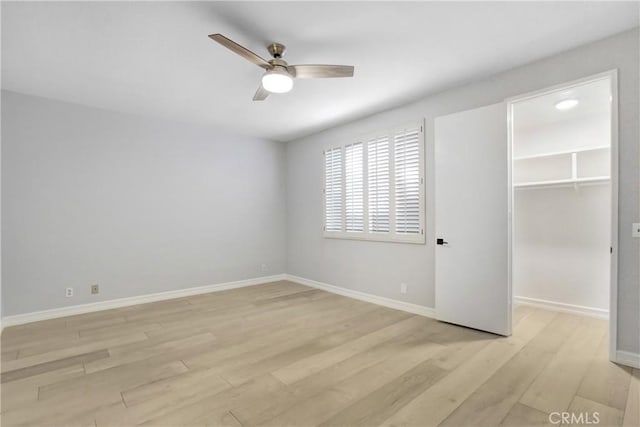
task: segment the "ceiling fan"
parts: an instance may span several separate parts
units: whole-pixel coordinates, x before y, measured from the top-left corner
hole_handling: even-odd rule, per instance
[[[257,55],[251,51],[228,38],[220,34],[213,34],[208,37],[217,42],[253,63],[266,70],[265,74],[263,75],[261,84],[253,98],[254,101],[261,101],[267,98],[270,93],[284,93],[290,91],[293,85],[293,78],[325,78],[352,77],[354,72],[354,66],[338,65],[290,65],[282,59],[286,47],[279,43],[273,43],[267,48],[273,59],[268,61]]]

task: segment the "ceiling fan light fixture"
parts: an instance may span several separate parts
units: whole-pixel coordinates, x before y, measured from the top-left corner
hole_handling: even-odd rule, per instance
[[[262,84],[264,89],[272,93],[284,93],[288,92],[292,89],[293,85],[293,80],[290,74],[284,68],[278,67],[274,67],[273,69],[269,70],[263,75],[262,80]]]

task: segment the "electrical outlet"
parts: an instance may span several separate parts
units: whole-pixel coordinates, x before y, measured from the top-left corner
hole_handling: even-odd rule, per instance
[[[408,290],[408,288],[407,284],[403,283],[401,283],[400,287],[400,291],[402,294],[406,294]]]
[[[95,284],[91,286],[91,294],[98,294],[99,292],[99,285],[97,284]]]
[[[633,223],[632,236],[635,237],[640,237],[640,223]]]
[[[73,288],[69,287],[70,288],[66,288],[65,292],[65,296],[68,297],[73,297],[74,293],[74,292]]]

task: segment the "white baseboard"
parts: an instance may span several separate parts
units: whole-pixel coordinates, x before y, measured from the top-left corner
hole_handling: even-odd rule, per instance
[[[349,289],[289,274],[285,274],[286,280],[326,291],[332,293],[356,299],[375,304],[415,314],[427,317],[435,318],[435,310],[432,308],[379,296]]]
[[[640,354],[619,350],[616,353],[616,360],[613,361],[616,363],[621,364],[635,368],[640,370]]]
[[[280,275],[267,276],[231,282],[202,286],[124,298],[71,306],[16,315],[8,316],[2,318],[2,327],[17,325],[56,318],[88,313],[123,307],[201,294],[245,287],[281,280],[285,280],[285,274],[279,274]]]
[[[529,306],[560,312],[598,318],[607,320],[609,318],[609,314],[608,310],[582,306],[562,303],[539,299],[514,296],[514,304]]]

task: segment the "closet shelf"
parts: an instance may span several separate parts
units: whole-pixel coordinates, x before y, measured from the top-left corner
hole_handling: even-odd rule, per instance
[[[529,155],[513,157],[514,161],[524,160],[528,160],[544,158],[560,156],[567,155],[575,153],[583,153],[595,151],[605,150],[609,150],[611,146],[605,145],[599,146],[566,150],[548,152]]]
[[[606,183],[610,181],[610,176],[599,176],[597,177],[590,177],[571,179],[552,180],[548,181],[529,182],[517,183],[513,184],[513,188],[536,188],[559,187],[569,187],[578,185],[587,184],[593,184]]]

